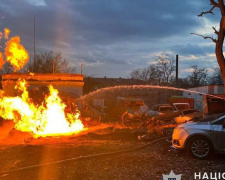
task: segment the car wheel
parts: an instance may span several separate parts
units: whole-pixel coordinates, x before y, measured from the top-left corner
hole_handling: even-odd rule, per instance
[[[200,159],[204,159],[208,157],[212,153],[213,149],[211,142],[207,139],[203,137],[199,136],[200,137],[196,137],[190,140],[190,142],[188,144],[188,152],[193,156],[196,158]]]

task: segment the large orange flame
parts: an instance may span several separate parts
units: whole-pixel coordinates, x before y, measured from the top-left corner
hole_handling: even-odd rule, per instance
[[[3,54],[4,53],[0,52],[0,70],[2,68],[5,63],[4,61]]]
[[[0,42],[1,44],[2,35],[3,35],[1,31],[0,33]]]
[[[20,45],[20,37],[18,36],[14,36],[16,37],[12,37],[7,43],[6,41],[6,46],[5,51],[6,61],[10,62],[13,66],[15,71],[19,70],[24,67],[24,65],[28,62],[29,56],[28,52],[27,51],[21,43]]]
[[[65,113],[65,109],[66,105],[62,101],[58,95],[58,91],[50,85],[49,88],[50,93],[46,98],[42,105],[35,105],[29,97],[28,94],[26,81],[19,79],[15,88],[22,92],[21,96],[13,97],[8,97],[0,96],[0,112],[1,116],[5,119],[12,120],[15,122],[15,128],[21,131],[33,133],[34,137],[44,136],[61,135],[68,135],[80,132],[85,128],[82,123],[79,119],[79,113],[74,114],[70,113]]]
[[[0,116],[7,120],[13,120],[15,124],[16,129],[24,132],[28,132],[32,133],[34,137],[44,136],[61,135],[68,135],[80,132],[85,128],[82,123],[79,119],[79,113],[65,113],[66,106],[59,97],[58,92],[53,86],[49,85],[49,94],[41,105],[36,104],[29,98],[29,94],[27,88],[27,81],[19,79],[16,84],[15,89],[20,92],[20,96],[13,97],[9,97],[5,96],[4,91],[0,90]],[[29,55],[27,51],[24,46],[20,44],[20,36],[15,36],[6,42],[5,53],[5,60],[13,66],[15,71],[22,69],[29,59]],[[3,53],[0,52],[0,70],[5,63]],[[10,31],[7,27],[4,30],[5,39],[8,39]],[[0,31],[0,42],[3,35]]]
[[[9,37],[9,33],[11,32],[9,28],[4,28],[5,39],[8,39]]]

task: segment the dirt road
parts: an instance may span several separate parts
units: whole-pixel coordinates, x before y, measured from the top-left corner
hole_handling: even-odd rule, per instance
[[[184,152],[178,152],[174,151],[170,148],[171,144],[164,140],[155,143],[143,149],[132,152],[84,159],[76,161],[72,160],[50,165],[34,167],[16,171],[6,172],[8,171],[39,164],[43,164],[71,158],[89,155],[133,148],[146,144],[148,142],[141,142],[137,140],[137,133],[111,133],[103,135],[92,133],[78,137],[41,139],[32,141],[28,144],[6,145],[0,145],[0,179],[74,179],[110,179],[114,180],[135,179],[161,179],[163,174],[168,174],[172,169],[175,174],[182,174],[182,179],[194,179],[194,172],[224,172],[225,166],[225,156],[217,154],[206,160],[197,160],[192,158],[191,156]]]

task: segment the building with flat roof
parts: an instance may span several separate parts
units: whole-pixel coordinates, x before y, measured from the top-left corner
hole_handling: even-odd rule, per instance
[[[60,95],[64,96],[68,96],[72,98],[77,98],[83,95],[83,91],[84,81],[83,82],[84,75],[78,74],[51,74],[45,73],[47,74],[35,73],[13,73],[11,74],[2,74],[2,78],[1,81],[2,85],[2,89],[4,90],[6,95],[11,96],[15,96],[16,92],[15,88],[16,82],[19,78],[24,79],[27,81],[28,85],[28,91],[35,91],[35,89],[46,88],[50,85],[51,85],[58,90]]]

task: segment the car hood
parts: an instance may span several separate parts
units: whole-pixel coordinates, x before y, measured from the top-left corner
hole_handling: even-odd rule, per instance
[[[188,121],[184,123],[179,125],[179,127],[186,127],[200,125],[206,125],[210,124],[210,121],[200,122],[198,122]]]

